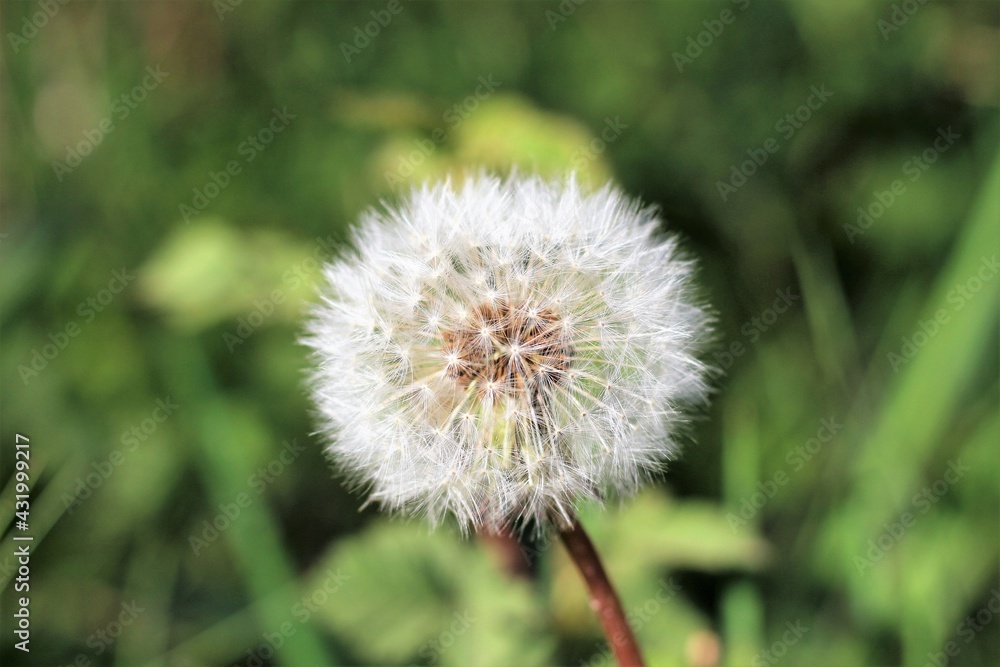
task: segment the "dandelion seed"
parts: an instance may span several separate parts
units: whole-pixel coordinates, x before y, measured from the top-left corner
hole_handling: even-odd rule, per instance
[[[557,184],[532,177],[495,178],[483,175],[415,190],[398,208],[366,213],[356,235],[356,250],[327,267],[323,302],[313,313],[306,340],[316,361],[312,387],[332,455],[352,478],[386,509],[424,515],[434,524],[453,514],[463,529],[502,531],[518,519],[567,524],[577,501],[630,494],[675,454],[682,409],[706,399],[705,368],[696,355],[709,330],[709,316],[691,293],[692,263],[679,252],[676,239],[657,236],[657,215],[610,186],[588,194],[572,179]]]

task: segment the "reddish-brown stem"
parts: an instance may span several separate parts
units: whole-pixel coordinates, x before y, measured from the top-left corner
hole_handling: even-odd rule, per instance
[[[638,644],[626,618],[619,599],[610,580],[590,539],[577,519],[574,516],[570,528],[560,528],[560,536],[570,555],[588,586],[592,606],[597,614],[620,667],[643,667],[644,664]]]

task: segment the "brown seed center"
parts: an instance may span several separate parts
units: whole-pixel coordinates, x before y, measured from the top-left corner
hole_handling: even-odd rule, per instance
[[[546,388],[561,381],[568,368],[572,354],[569,338],[569,328],[553,309],[525,303],[515,304],[500,300],[476,306],[461,323],[443,333],[443,351],[446,362],[446,373],[464,388],[475,382],[476,391],[482,396],[510,396],[527,391],[530,396],[535,396]]]

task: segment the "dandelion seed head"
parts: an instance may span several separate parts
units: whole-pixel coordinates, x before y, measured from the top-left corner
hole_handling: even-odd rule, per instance
[[[355,250],[326,267],[322,302],[314,309],[305,340],[315,360],[311,386],[331,455],[357,484],[388,510],[424,515],[434,524],[453,514],[463,529],[505,530],[517,519],[533,519],[541,526],[570,515],[576,502],[632,493],[677,452],[678,435],[688,409],[706,400],[706,368],[697,353],[710,334],[710,317],[692,293],[693,264],[679,252],[675,238],[659,236],[657,215],[611,186],[587,193],[572,178],[558,183],[534,177],[497,178],[479,174],[458,185],[447,182],[414,190],[398,207],[365,213],[356,233]]]

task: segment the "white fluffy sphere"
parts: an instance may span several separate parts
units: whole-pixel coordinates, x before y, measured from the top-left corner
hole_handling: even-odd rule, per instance
[[[691,293],[692,262],[680,256],[675,239],[657,237],[657,215],[610,186],[588,194],[572,179],[554,183],[535,177],[498,178],[482,175],[414,190],[398,207],[366,213],[356,234],[354,251],[326,267],[322,303],[315,308],[305,341],[313,350],[316,365],[310,385],[329,439],[329,451],[355,483],[371,490],[371,499],[388,509],[424,515],[436,524],[450,512],[464,529],[507,530],[517,518],[568,523],[575,501],[629,494],[676,452],[676,436],[686,408],[706,399],[705,366],[696,355],[710,333],[710,318]]]

